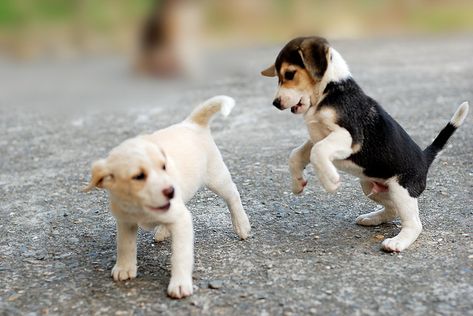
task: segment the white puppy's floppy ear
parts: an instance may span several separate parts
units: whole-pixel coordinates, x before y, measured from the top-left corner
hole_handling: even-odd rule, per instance
[[[261,75],[268,77],[275,77],[277,75],[275,65],[273,64],[266,69],[262,71],[261,70]]]
[[[101,159],[96,161],[92,164],[92,177],[88,185],[81,191],[86,192],[87,192],[96,187],[99,188],[103,188],[105,187],[104,182],[110,179],[105,179],[108,178],[113,179],[113,177],[112,173],[108,170],[106,161],[105,159]]]

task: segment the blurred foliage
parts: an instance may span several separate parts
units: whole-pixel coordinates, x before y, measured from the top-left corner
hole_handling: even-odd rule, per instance
[[[318,34],[333,37],[348,37],[402,35],[416,33],[473,32],[473,0],[288,0],[189,0],[200,3],[206,26],[205,33],[211,41],[223,43],[238,42],[279,42],[296,35]],[[76,50],[85,47],[105,47],[117,49],[125,47],[132,47],[139,27],[154,5],[155,0],[0,0],[0,50],[31,51],[31,47],[74,46]]]
[[[85,14],[87,20],[93,24],[98,23],[98,24],[114,26],[118,21],[110,23],[113,19],[113,15],[117,17],[123,17],[127,20],[134,17],[141,17],[151,6],[152,0],[53,0],[0,0],[0,26],[8,28],[16,28],[26,24],[39,22],[45,24],[68,23],[76,18],[78,14]]]

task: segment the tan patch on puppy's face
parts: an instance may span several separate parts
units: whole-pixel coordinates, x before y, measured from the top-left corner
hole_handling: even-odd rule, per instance
[[[277,92],[273,104],[277,107],[282,110],[289,108],[291,108],[291,112],[295,114],[305,113],[311,104],[311,97],[316,86],[316,82],[306,69],[296,65],[292,65],[286,62],[283,62],[278,72],[279,84]]]
[[[329,63],[329,44],[324,38],[318,37],[300,37],[294,39],[287,43],[279,53],[274,64],[261,72],[263,76],[273,77],[277,75],[279,79],[278,91],[272,105],[281,110],[291,108],[291,112],[296,114],[305,113],[311,105],[316,105],[320,100],[323,88],[321,84]]]
[[[155,144],[142,138],[138,137],[126,141],[111,151],[107,158],[94,163],[91,184],[89,184],[89,189],[95,186],[107,189],[110,193],[112,198],[119,203],[128,205],[131,209],[139,207],[151,212],[167,211],[170,201],[169,194],[165,195],[165,190],[174,187],[166,169],[167,162],[164,152]]]

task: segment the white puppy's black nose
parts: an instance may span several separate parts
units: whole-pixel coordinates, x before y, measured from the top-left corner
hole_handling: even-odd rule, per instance
[[[174,191],[175,191],[173,186],[171,186],[162,190],[163,195],[169,199],[172,199],[174,196]]]

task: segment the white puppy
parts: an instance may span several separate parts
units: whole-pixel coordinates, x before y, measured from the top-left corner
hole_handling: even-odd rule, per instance
[[[171,279],[168,288],[168,295],[174,298],[182,298],[192,294],[193,244],[193,232],[191,214],[184,204],[204,185],[224,199],[230,210],[234,229],[241,239],[246,239],[250,231],[250,223],[241,203],[239,193],[210,133],[209,122],[215,113],[220,112],[225,116],[229,114],[235,103],[234,99],[226,96],[217,96],[208,100],[195,109],[187,119],[180,123],[148,135],[143,135],[127,140],[112,150],[107,158],[96,161],[92,167],[92,178],[85,192],[95,187],[108,189],[110,196],[111,211],[117,222],[117,261],[111,272],[114,280],[123,280],[135,278],[137,270],[136,255],[136,236],[138,226],[147,229],[157,228],[155,237],[158,242],[171,234],[172,237]]]

